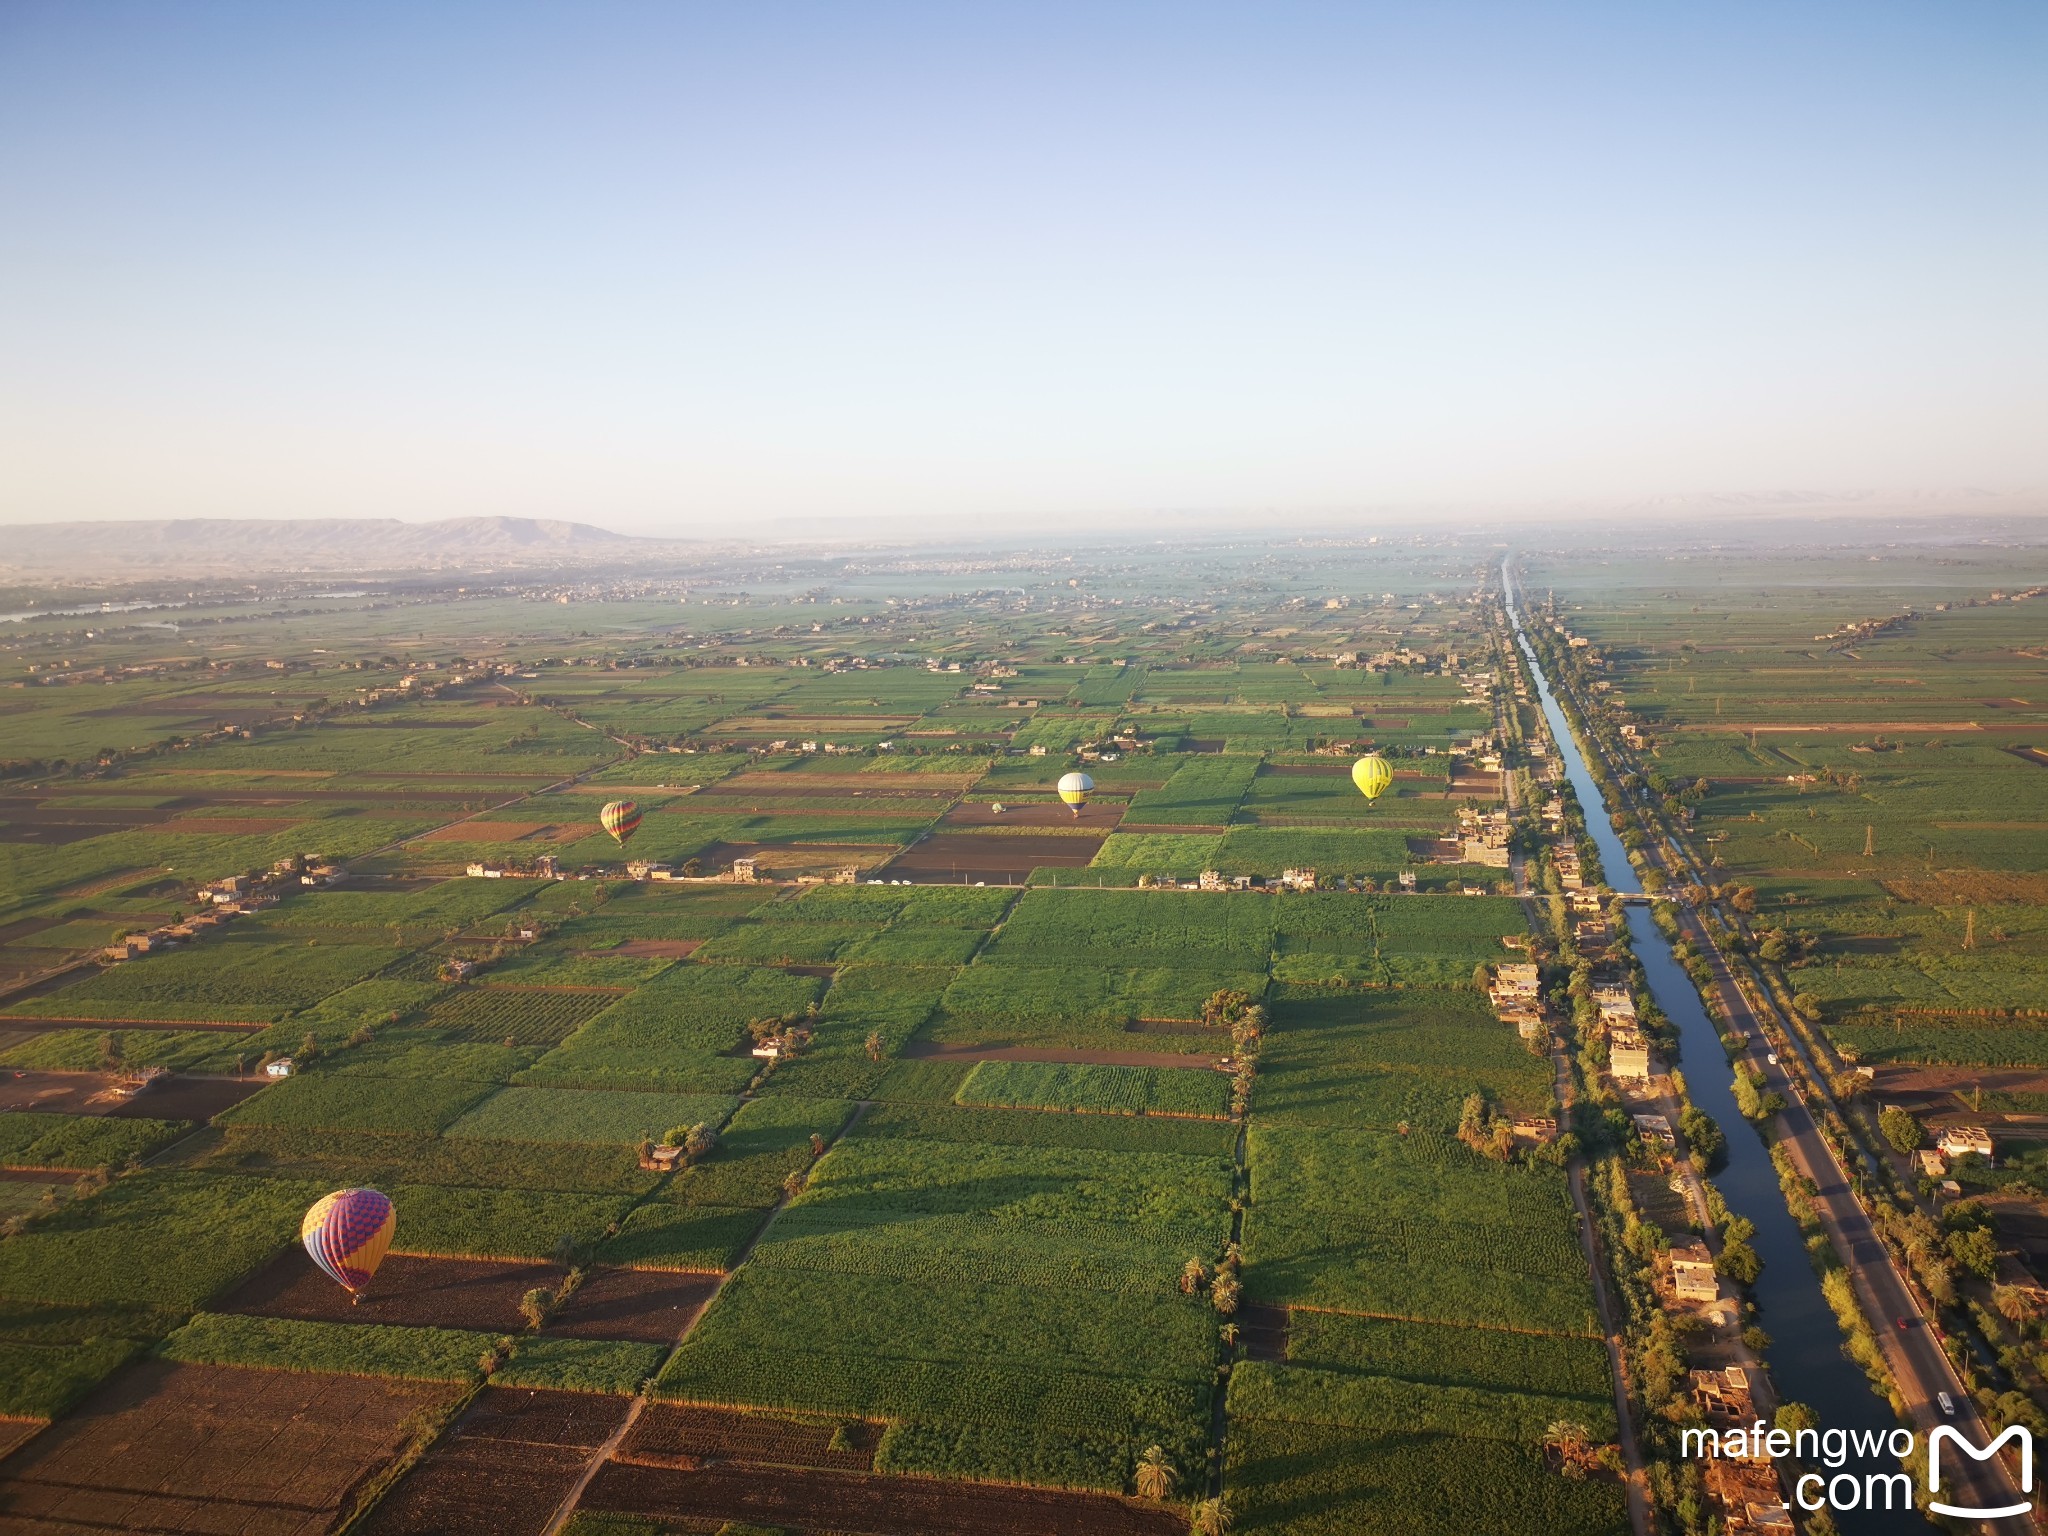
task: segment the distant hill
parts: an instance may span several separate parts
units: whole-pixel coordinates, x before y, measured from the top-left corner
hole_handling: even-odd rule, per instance
[[[0,528],[0,574],[85,578],[146,573],[185,576],[294,572],[353,573],[526,568],[610,562],[652,553],[680,554],[703,548],[671,541],[630,537],[578,522],[483,515],[416,523],[390,519],[237,520],[195,519],[43,523]]]

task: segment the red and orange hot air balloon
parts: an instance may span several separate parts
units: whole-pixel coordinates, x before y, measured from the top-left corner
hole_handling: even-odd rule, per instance
[[[359,1301],[388,1250],[395,1228],[395,1208],[383,1193],[369,1188],[350,1188],[327,1194],[308,1210],[302,1222],[301,1241],[317,1266],[350,1293],[352,1301]]]
[[[601,810],[599,818],[602,827],[622,848],[639,827],[642,819],[641,813],[635,802],[624,800],[608,802]]]

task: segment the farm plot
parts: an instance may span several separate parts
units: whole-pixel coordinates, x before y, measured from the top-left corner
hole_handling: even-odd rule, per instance
[[[223,1507],[266,1520],[266,1529],[306,1536],[329,1531],[350,1509],[349,1501],[364,1478],[391,1460],[413,1438],[418,1420],[452,1404],[463,1390],[455,1385],[284,1371],[234,1369],[154,1361],[145,1363],[9,1459],[0,1473],[0,1495],[12,1520],[49,1519],[57,1529],[74,1526],[173,1533],[218,1533]]]
[[[1336,764],[1327,769],[1266,766],[1252,782],[1238,812],[1238,821],[1267,826],[1316,826],[1359,827],[1362,823],[1383,822],[1412,833],[1416,828],[1436,828],[1450,823],[1453,815],[1440,799],[1421,801],[1413,797],[1420,787],[1440,791],[1443,781],[1439,775],[1421,782],[1398,773],[1393,790],[1370,802],[1351,783],[1347,765]]]
[[[152,1119],[42,1113],[32,1111],[0,1114],[0,1167],[11,1169],[91,1169],[118,1165],[147,1155],[191,1128],[189,1122]]]
[[[1595,1339],[1514,1332],[1295,1309],[1289,1316],[1286,1362],[1324,1372],[1353,1372],[1438,1386],[1584,1400],[1576,1415],[1612,1418],[1612,1384],[1604,1346]]]
[[[1625,1499],[1617,1485],[1595,1481],[1569,1482],[1548,1469],[1538,1447],[1390,1426],[1373,1429],[1264,1419],[1233,1414],[1225,1455],[1225,1484],[1237,1516],[1233,1530],[1271,1536],[1343,1536],[1362,1531],[1413,1536],[1448,1530],[1487,1532],[1491,1536],[1624,1536],[1630,1529]],[[1472,1476],[1474,1462],[1484,1462],[1486,1476]]]
[[[366,945],[303,945],[248,931],[220,934],[195,947],[150,955],[101,972],[69,987],[12,1005],[8,1012],[20,1016],[223,1021],[265,1023],[312,1004],[387,967],[397,957],[391,948]]]
[[[524,1329],[519,1299],[530,1289],[557,1287],[565,1271],[550,1264],[431,1258],[396,1253],[387,1258],[359,1304],[314,1265],[295,1243],[220,1300],[213,1309],[220,1313],[303,1320],[471,1330],[505,1333]]]
[[[1102,845],[1102,833],[960,832],[943,831],[930,834],[884,866],[886,877],[938,884],[974,883],[1020,885],[1029,881],[1035,868],[1084,868]]]
[[[877,1460],[881,1470],[1109,1489],[1122,1488],[1135,1450],[1155,1441],[1192,1460],[1201,1441],[1214,1345],[1199,1303],[1177,1296],[1097,1295],[1078,1313],[1058,1290],[984,1280],[971,1296],[862,1276],[748,1268],[737,1273],[658,1380],[656,1391],[668,1400],[840,1414],[897,1421]],[[824,1316],[837,1320],[830,1340],[791,1338],[795,1319]]]
[[[261,928],[281,934],[356,934],[359,942],[428,943],[454,928],[471,928],[527,899],[530,890],[519,883],[449,879],[412,890],[358,889],[316,891],[296,896],[262,916]]]
[[[718,1151],[626,1216],[620,1231],[603,1245],[600,1255],[607,1263],[696,1271],[727,1270],[740,1249],[758,1232],[790,1176],[803,1174],[815,1160],[815,1146],[836,1136],[856,1107],[848,1101],[776,1096],[753,1099],[743,1105],[723,1130]]]
[[[1198,966],[1079,970],[1068,966],[991,963],[985,960],[962,970],[944,994],[941,1014],[920,1036],[933,1043],[999,1046],[1073,1046],[1106,1048],[1133,1043],[1132,1030],[1153,1021],[1174,1027],[1141,1035],[1145,1048],[1213,1054],[1227,1034],[1198,1026],[1204,1002],[1219,990],[1237,990],[1255,998],[1265,990],[1264,970],[1229,971]]]
[[[507,1042],[519,1046],[550,1046],[559,1044],[583,1024],[618,1001],[618,995],[598,992],[552,992],[519,987],[483,985],[459,988],[426,1012],[424,1023],[454,1031],[459,1038],[477,1042]]]
[[[446,1129],[491,1091],[487,1085],[471,1081],[357,1076],[337,1073],[313,1073],[288,1078],[221,1115],[225,1125],[394,1133],[429,1136]]]
[[[1211,969],[1264,970],[1271,952],[1274,904],[1260,899],[1232,899],[1207,893],[1035,890],[1025,893],[983,958],[985,964],[1139,966],[1196,964]]]
[[[1119,833],[1113,834],[1098,851],[1088,867],[1093,870],[1123,872],[1134,878],[1141,873],[1159,878],[1192,879],[1213,865],[1224,838],[1222,833]]]
[[[157,1028],[84,1029],[52,1028],[20,1040],[0,1053],[0,1067],[31,1071],[79,1073],[105,1068],[111,1057],[124,1071],[159,1065],[175,1071],[206,1065],[230,1047],[241,1048],[250,1036],[230,1032]]]
[[[867,1097],[890,1069],[890,1059],[932,1015],[956,972],[956,967],[903,964],[859,963],[840,966],[824,999],[812,1044],[796,1058],[777,1062],[760,1090],[765,1096]],[[920,931],[931,934],[967,934],[979,942],[981,935],[971,930],[935,928]],[[870,1050],[869,1041],[876,1040],[879,1051]]]
[[[764,922],[740,918],[728,932],[707,942],[695,954],[702,962],[731,961],[761,965],[830,964],[848,947],[871,934],[867,925],[856,922]]]
[[[15,1301],[193,1309],[258,1265],[293,1236],[305,1207],[325,1189],[312,1183],[275,1177],[247,1178],[152,1170],[119,1180],[93,1198],[72,1202],[34,1227],[0,1242],[0,1296]]]
[[[1246,1293],[1256,1301],[1563,1334],[1593,1333],[1592,1293],[1574,1231],[1562,1170],[1540,1165],[1512,1166],[1487,1161],[1451,1137],[1415,1128],[1408,1133],[1272,1126],[1253,1121],[1249,1145],[1254,1200],[1246,1222]]]
[[[1124,820],[1134,827],[1174,826],[1227,827],[1257,775],[1261,760],[1255,755],[1194,758],[1181,764],[1161,788],[1142,790],[1132,798]]]
[[[592,1268],[561,1310],[547,1321],[546,1336],[582,1340],[618,1340],[660,1345],[673,1344],[708,1301],[718,1285],[715,1276],[606,1267]]]
[[[878,1136],[895,1141],[929,1141],[981,1147],[1062,1147],[1124,1154],[1150,1152],[1205,1159],[1229,1159],[1236,1130],[1203,1122],[1163,1117],[1112,1117],[1017,1113],[1004,1110],[958,1107],[948,1103],[897,1103],[873,1104],[849,1134],[850,1141]]]
[[[1107,1496],[880,1476],[826,1469],[783,1469],[768,1477],[753,1465],[714,1466],[693,1470],[623,1459],[601,1468],[581,1506],[586,1509],[659,1521],[684,1520],[698,1528],[831,1530],[849,1536],[896,1536],[911,1531],[960,1536],[1027,1536],[1047,1530],[1080,1536],[1176,1536],[1185,1529],[1185,1518],[1161,1507]]]
[[[398,1326],[358,1321],[344,1323],[208,1312],[197,1315],[158,1346],[161,1357],[190,1364],[381,1377],[415,1381],[472,1383],[480,1378],[480,1359],[494,1344],[494,1336],[485,1332],[421,1326]]]
[[[912,888],[868,885],[816,886],[793,900],[772,901],[754,908],[751,915],[760,921],[834,922],[863,924],[870,929],[905,927],[986,930],[1001,920],[1015,898],[1016,893],[968,888]]]
[[[1261,1056],[1254,1103],[1260,1125],[1393,1128],[1402,1122],[1445,1133],[1455,1130],[1465,1098],[1476,1091],[1509,1115],[1543,1112],[1553,1088],[1547,1063],[1527,1050],[1513,1029],[1499,1022],[1473,991],[1333,992],[1281,987],[1271,1001],[1273,1024]]]
[[[676,966],[596,1018],[521,1077],[535,1085],[698,1092],[730,1091],[742,1087],[753,1077],[755,1065],[749,1058],[727,1055],[739,1043],[748,1020],[801,1013],[824,992],[817,978],[737,965],[691,965]]]
[[[538,1259],[594,1246],[621,1221],[634,1203],[634,1196],[563,1191],[398,1184],[387,1190],[402,1216],[395,1244],[405,1251],[436,1256],[467,1256],[510,1260]]]
[[[1337,875],[1385,881],[1416,861],[1409,850],[1409,832],[1403,828],[1301,827],[1237,826],[1225,836],[1215,856],[1215,867],[1225,875],[1251,875],[1274,879],[1287,867],[1311,867],[1321,876]]]
[[[1135,1451],[1156,1440],[1184,1458],[1197,1455],[1213,1345],[1200,1301],[1179,1295],[1174,1279],[1188,1254],[1217,1252],[1225,1235],[1229,1164],[1217,1158],[863,1136],[849,1138],[822,1161],[664,1373],[662,1396],[697,1403],[847,1414],[896,1422],[877,1461],[882,1469],[1120,1489]],[[783,1318],[827,1314],[843,1320],[828,1339],[790,1340]],[[1084,1309],[1071,1304],[1077,1288],[1089,1296]],[[997,1118],[1047,1118],[1013,1110]]]
[[[494,1385],[485,1389],[446,1435],[378,1507],[366,1530],[377,1536],[539,1536],[588,1464],[624,1420],[629,1407],[626,1398],[573,1392],[543,1391]]]
[[[1229,1080],[1211,1070],[1013,1061],[981,1061],[972,1068],[955,1098],[962,1104],[1126,1114],[1173,1114],[1221,1119],[1228,1113]]]
[[[732,1097],[607,1090],[563,1090],[512,1086],[493,1095],[445,1129],[450,1138],[475,1137],[507,1142],[632,1143],[660,1137],[673,1128],[706,1124],[717,1130],[740,1104]]]
[[[883,1426],[858,1421],[835,1424],[759,1413],[659,1403],[651,1404],[631,1428],[618,1453],[620,1459],[641,1464],[687,1466],[699,1463],[735,1462],[759,1466],[832,1468],[859,1471],[871,1470]]]

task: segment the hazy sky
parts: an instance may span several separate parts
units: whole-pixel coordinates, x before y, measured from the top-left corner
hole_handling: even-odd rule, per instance
[[[762,518],[944,513],[980,519],[1170,508],[1313,510],[1402,502],[1494,502],[1801,488],[2048,487],[2048,7],[2041,0],[1284,3],[612,3],[7,0],[0,7],[0,517],[549,514],[638,530],[737,531]]]

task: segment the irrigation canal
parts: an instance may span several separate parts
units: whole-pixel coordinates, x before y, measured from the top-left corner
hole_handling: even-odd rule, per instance
[[[1789,1212],[1765,1143],[1736,1108],[1726,1052],[1691,979],[1677,960],[1645,903],[1630,903],[1627,914],[1633,945],[1655,1002],[1677,1027],[1690,1100],[1725,1128],[1728,1162],[1712,1179],[1731,1210],[1756,1224],[1752,1245],[1765,1263],[1753,1290],[1762,1325],[1772,1339],[1765,1358],[1779,1397],[1811,1405],[1825,1428],[1891,1430],[1898,1423],[1844,1349],[1842,1335],[1807,1256],[1803,1235]],[[1539,700],[1612,890],[1639,895],[1643,888],[1609,819],[1610,809],[1555,698],[1527,635],[1506,565],[1502,566],[1508,616],[1537,688]],[[1915,1511],[1870,1510],[1833,1516],[1845,1536],[1925,1536],[1934,1528]]]

